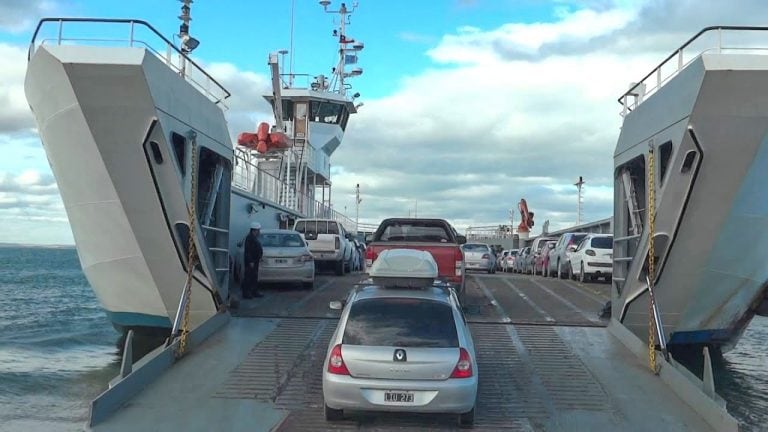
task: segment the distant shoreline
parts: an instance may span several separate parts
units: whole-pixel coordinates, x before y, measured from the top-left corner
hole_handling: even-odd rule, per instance
[[[52,244],[48,245],[44,244],[32,244],[10,243],[6,243],[0,242],[0,248],[34,248],[57,249],[74,249],[76,245],[60,245]]]

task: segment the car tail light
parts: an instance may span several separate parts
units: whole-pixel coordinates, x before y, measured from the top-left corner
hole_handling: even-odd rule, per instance
[[[328,368],[328,372],[333,374],[340,375],[350,375],[342,357],[341,344],[336,344],[332,349],[329,357]]]
[[[300,257],[300,261],[303,262],[313,261],[313,256],[309,254],[305,254]]]
[[[335,249],[340,249],[340,239],[339,237],[335,237]]]
[[[366,248],[366,266],[370,267],[371,265],[372,267],[373,262],[376,258],[375,253],[372,247],[370,247],[370,246]]]
[[[457,276],[461,276],[462,274],[463,259],[464,259],[463,253],[461,249],[460,248],[456,248],[454,256],[455,262],[455,275]]]
[[[490,255],[488,254],[484,254],[481,259],[489,259],[490,257]]]
[[[460,354],[459,359],[453,371],[451,378],[469,378],[473,376],[472,367],[472,360],[468,352],[464,348],[460,348]]]
[[[594,250],[589,249],[585,251],[585,254],[589,256],[596,256],[596,254]]]

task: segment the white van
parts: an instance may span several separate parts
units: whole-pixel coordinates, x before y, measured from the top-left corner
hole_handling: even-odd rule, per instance
[[[352,235],[346,231],[343,225],[332,219],[298,219],[294,225],[294,230],[299,232],[308,244],[316,265],[332,265],[336,275],[342,275],[351,271],[353,263],[353,247],[351,241]]]

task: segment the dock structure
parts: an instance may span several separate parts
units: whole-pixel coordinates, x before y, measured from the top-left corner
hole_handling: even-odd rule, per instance
[[[541,232],[537,235],[531,235],[526,239],[522,239],[511,230],[506,230],[504,225],[482,226],[467,227],[466,234],[468,241],[479,242],[494,246],[499,246],[503,249],[516,249],[528,246],[537,238],[542,236],[557,237],[565,233],[574,232],[579,232],[609,234],[613,232],[613,218],[609,217],[599,220],[582,224],[567,228],[549,232]]]
[[[475,431],[594,431],[611,430],[634,431],[737,431],[736,422],[725,410],[721,399],[712,399],[700,390],[705,386],[664,361],[659,376],[652,373],[641,351],[648,347],[614,321],[601,318],[599,312],[610,298],[610,285],[509,274],[469,274],[464,307],[476,347],[479,376]],[[361,273],[338,277],[319,275],[314,291],[264,286],[265,298],[245,301],[229,317],[229,322],[165,371],[160,373],[115,411],[121,394],[131,391],[118,381],[92,406],[92,429],[117,431],[181,429],[185,430],[300,431],[459,430],[454,416],[389,413],[353,413],[340,422],[326,422],[323,416],[322,368],[328,345],[338,321],[339,313],[328,308],[329,301],[341,299],[364,277]],[[127,377],[153,367],[153,358],[141,361]],[[112,397],[109,412],[99,402]]]

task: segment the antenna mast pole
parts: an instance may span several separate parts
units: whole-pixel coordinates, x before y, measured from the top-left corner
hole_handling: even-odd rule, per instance
[[[180,39],[180,49],[183,54],[180,59],[180,73],[183,78],[186,74],[186,55],[192,50],[187,46],[187,42],[189,39],[189,24],[192,19],[190,13],[190,6],[193,0],[180,0],[182,3],[181,10],[181,14],[178,18],[183,22],[180,25],[179,33],[178,35]]]
[[[359,232],[359,206],[362,200],[361,201],[360,194],[360,187],[359,182],[356,186],[356,220],[355,218],[356,231]]]
[[[577,203],[577,215],[576,226],[581,225],[582,213],[582,190],[585,183],[582,176],[580,176],[578,181],[574,185],[578,188]]]

